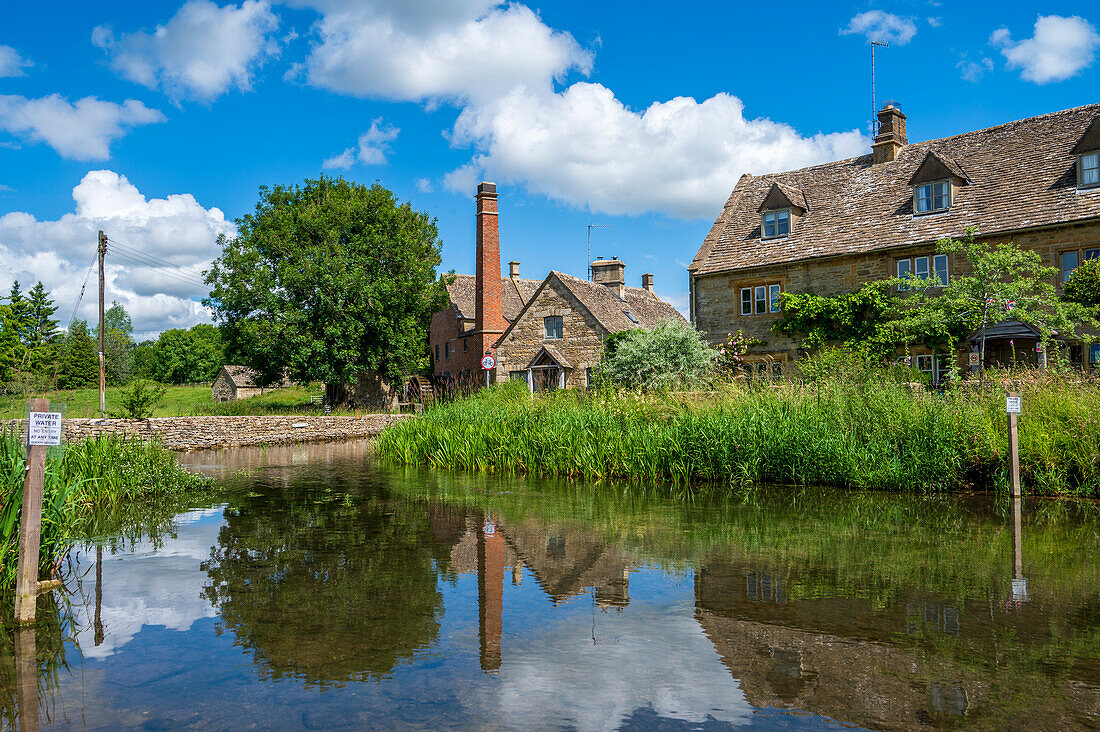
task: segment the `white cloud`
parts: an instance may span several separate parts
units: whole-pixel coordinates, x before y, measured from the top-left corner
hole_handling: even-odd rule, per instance
[[[25,75],[24,69],[33,65],[30,61],[22,57],[14,48],[4,45],[0,45],[0,78],[9,77],[16,77]]]
[[[93,31],[93,42],[107,51],[112,69],[125,78],[152,89],[161,89],[175,100],[189,98],[209,102],[232,87],[246,91],[250,88],[253,74],[266,58],[277,53],[278,47],[272,35],[279,22],[267,3],[254,0],[246,0],[239,5],[218,6],[208,0],[188,0],[168,22],[151,32],[140,31],[124,34],[116,39],[110,27],[100,26]]]
[[[994,69],[994,64],[991,58],[983,56],[977,61],[969,60],[964,53],[956,66],[961,69],[961,75],[964,80],[976,83],[981,79],[984,74]]]
[[[148,199],[124,177],[106,169],[88,172],[73,190],[75,210],[51,221],[39,221],[29,213],[13,212],[0,217],[0,288],[7,289],[15,278],[27,285],[41,279],[59,307],[58,316],[67,321],[96,250],[97,232],[102,229],[114,243],[109,244],[106,273],[108,301],[118,300],[131,315],[139,338],[170,328],[210,321],[208,312],[196,299],[206,296],[208,288],[201,283],[202,273],[219,253],[216,243],[217,234],[234,235],[235,227],[218,208],[203,208],[191,194],[174,194],[161,199]],[[77,317],[87,319],[96,318],[93,289],[87,291]],[[170,264],[162,265],[132,253],[134,249]]]
[[[400,3],[317,1],[305,3],[325,13],[318,25],[321,40],[307,60],[306,69],[310,83],[342,93],[407,101],[493,99],[519,85],[541,86],[575,69],[587,74],[592,58],[568,33],[551,30],[530,8],[517,4],[502,5],[491,0],[414,0]]]
[[[1040,85],[1073,77],[1093,62],[1097,50],[1100,46],[1100,35],[1088,21],[1078,16],[1063,17],[1053,16],[1039,16],[1035,24],[1033,37],[1017,42],[1012,40],[1008,29],[1002,27],[990,36],[990,43],[1001,50],[1010,69],[1020,68],[1022,78]]]
[[[742,173],[784,170],[865,153],[871,144],[858,130],[805,137],[789,126],[766,119],[745,119],[741,100],[723,93],[701,102],[685,97],[655,103],[641,113],[626,108],[606,86],[579,82],[560,93],[538,93],[521,87],[489,104],[467,107],[457,119],[452,143],[474,145],[479,151],[472,163],[450,173],[444,181],[449,188],[467,194],[482,172],[499,182],[521,182],[535,192],[572,205],[614,215],[657,211],[681,218],[713,217]]]
[[[848,26],[840,31],[841,35],[854,34],[862,35],[869,41],[877,40],[890,42],[899,45],[904,45],[910,42],[917,32],[917,27],[913,20],[879,10],[872,10],[858,14],[851,19]]]
[[[930,27],[937,28],[941,27],[942,23],[942,18],[937,16],[936,17],[930,16],[926,19]]]
[[[415,190],[422,193],[430,193],[434,191],[434,188],[431,180],[426,177],[422,177],[415,180]]]
[[[341,154],[325,160],[322,167],[326,169],[346,169],[351,167],[357,162],[366,165],[382,165],[386,163],[386,156],[389,151],[391,142],[397,138],[400,129],[391,125],[383,125],[380,117],[373,120],[369,129],[358,138],[357,146],[345,149]]]
[[[112,142],[125,134],[130,127],[166,121],[164,115],[157,110],[146,107],[142,102],[131,99],[120,105],[88,96],[73,103],[57,94],[35,99],[14,95],[0,95],[0,129],[34,142],[45,142],[64,157],[79,160],[102,160],[110,157],[109,147]]]

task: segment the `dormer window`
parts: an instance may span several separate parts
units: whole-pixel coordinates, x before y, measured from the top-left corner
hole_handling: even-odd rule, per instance
[[[769,190],[757,211],[761,216],[761,239],[767,239],[787,237],[791,234],[795,220],[805,215],[809,211],[805,195],[800,189],[788,184],[773,181]]]
[[[951,201],[951,182],[947,180],[941,180],[918,185],[915,189],[914,200],[914,211],[919,214],[945,211],[949,209]]]
[[[1078,156],[1078,181],[1081,188],[1100,186],[1100,150]]]
[[[790,209],[783,209],[775,211],[767,211],[762,214],[762,228],[763,238],[775,238],[788,236],[790,232]]]

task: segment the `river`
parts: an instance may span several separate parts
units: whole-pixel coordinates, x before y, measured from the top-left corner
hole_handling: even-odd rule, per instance
[[[36,633],[5,631],[0,648],[0,720],[19,729],[142,729],[619,730],[1012,728],[1085,730],[1100,722],[1100,505],[1081,501],[1013,501],[985,496],[916,496],[768,487],[730,497],[641,486],[589,485],[387,468],[375,464],[368,445],[348,443],[189,453],[180,460],[224,485],[216,497],[144,529],[91,539],[73,551],[66,572],[68,592],[41,599]]]

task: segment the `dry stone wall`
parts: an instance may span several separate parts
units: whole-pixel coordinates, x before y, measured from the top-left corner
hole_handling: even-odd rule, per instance
[[[210,416],[139,419],[91,419],[77,418],[64,420],[63,433],[66,441],[76,441],[102,434],[116,434],[143,439],[157,438],[169,449],[180,450],[366,438],[376,435],[387,426],[409,415],[373,414],[361,416]],[[4,426],[25,429],[24,420],[10,420]]]

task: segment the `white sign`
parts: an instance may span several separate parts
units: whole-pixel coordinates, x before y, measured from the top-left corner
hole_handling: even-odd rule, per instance
[[[481,361],[481,365],[484,370],[492,370],[496,365],[496,361],[492,355],[485,355]]]
[[[1006,397],[1006,412],[1011,414],[1012,413],[1019,414],[1021,411],[1021,397],[1015,396],[1017,397]]]
[[[973,366],[977,366],[979,363],[979,353],[975,352],[971,352],[969,355],[969,365]]]
[[[32,446],[57,446],[61,444],[62,428],[62,413],[44,412],[30,412],[28,427],[28,444]]]

